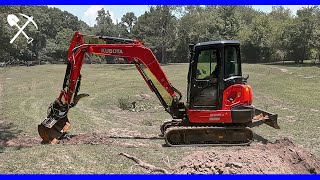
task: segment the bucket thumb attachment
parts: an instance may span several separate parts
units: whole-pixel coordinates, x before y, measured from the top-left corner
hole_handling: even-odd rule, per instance
[[[72,107],[75,107],[79,101],[81,99],[85,97],[88,97],[90,95],[86,93],[81,93],[83,94],[76,95],[74,98],[73,103],[72,102],[70,106]]]

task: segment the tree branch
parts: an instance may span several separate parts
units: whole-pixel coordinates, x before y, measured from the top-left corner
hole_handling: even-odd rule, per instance
[[[133,161],[138,165],[143,168],[151,171],[152,172],[158,172],[166,174],[169,174],[169,171],[165,169],[157,167],[153,165],[146,163],[139,159],[126,153],[119,153],[119,155],[121,155]]]

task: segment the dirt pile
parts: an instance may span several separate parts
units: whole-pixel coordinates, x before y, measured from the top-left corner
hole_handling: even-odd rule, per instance
[[[316,174],[320,173],[320,159],[316,157],[302,148],[294,145],[289,139],[283,138],[272,143],[264,144],[257,143],[247,147],[233,148],[226,151],[214,151],[204,152],[202,151],[196,152],[182,159],[182,160],[174,169],[173,173],[184,174]]]

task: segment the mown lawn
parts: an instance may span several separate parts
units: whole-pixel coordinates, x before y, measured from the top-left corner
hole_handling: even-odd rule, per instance
[[[147,134],[158,134],[160,124],[171,117],[162,109],[155,95],[151,92],[134,66],[128,65],[84,65],[81,92],[90,93],[89,97],[81,100],[77,106],[70,111],[69,118],[72,123],[71,134],[99,132],[123,132],[128,131]],[[162,147],[163,140],[127,140],[119,139],[109,145],[38,145],[28,148],[0,148],[0,173],[145,173],[146,171],[136,166],[132,162],[117,154],[124,152],[134,155],[152,164],[165,168],[168,157],[171,165],[176,164],[183,157],[197,150],[219,149],[235,147],[195,147],[173,148]],[[273,141],[280,137],[289,137],[293,142],[302,146],[319,155],[320,155],[320,68],[315,66],[311,67],[296,67],[276,65],[263,65],[243,64],[243,75],[250,74],[248,82],[253,88],[255,98],[253,103],[258,107],[279,114],[279,124],[282,130],[276,130],[266,126],[254,128],[254,132],[267,139]],[[12,136],[38,137],[37,126],[46,116],[47,107],[58,96],[62,83],[66,66],[62,65],[41,65],[43,66],[0,68],[0,125],[12,123],[10,128],[6,129],[4,134],[0,127],[0,138],[8,138]],[[188,64],[175,64],[162,67],[174,86],[186,95],[187,72]],[[128,98],[132,101],[137,101],[137,106],[144,107],[145,111],[135,112],[118,109],[118,102],[120,98]],[[148,94],[152,98],[145,100],[140,100],[140,94]],[[137,146],[130,146],[126,144],[136,144]]]

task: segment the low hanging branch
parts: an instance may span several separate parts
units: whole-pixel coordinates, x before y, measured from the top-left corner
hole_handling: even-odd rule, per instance
[[[132,160],[133,161],[138,165],[143,168],[151,171],[152,172],[158,172],[166,174],[169,174],[169,171],[165,169],[157,167],[153,165],[146,163],[139,159],[135,157],[125,153],[121,153],[118,155],[121,155],[127,158]]]

